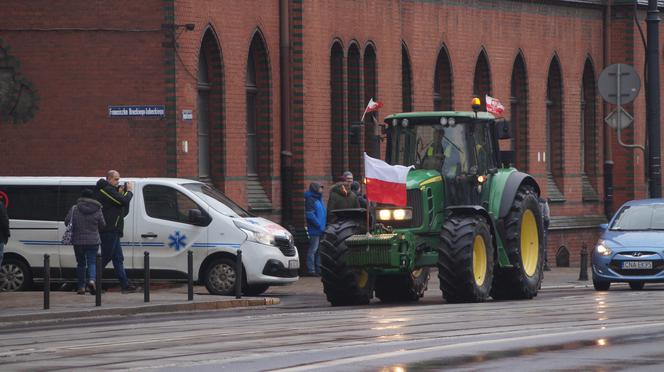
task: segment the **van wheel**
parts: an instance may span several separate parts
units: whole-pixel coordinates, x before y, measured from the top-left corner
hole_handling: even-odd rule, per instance
[[[243,294],[249,296],[255,296],[260,295],[265,292],[269,288],[269,284],[256,284],[254,285],[246,285],[246,286],[243,291]]]
[[[22,291],[32,288],[32,273],[27,265],[23,262],[17,259],[9,257],[3,260],[2,266],[0,268],[0,292],[7,291],[5,292]]]
[[[205,272],[205,285],[209,293],[216,295],[230,295],[234,293],[237,277],[235,269],[235,262],[226,258],[219,258],[210,263]]]

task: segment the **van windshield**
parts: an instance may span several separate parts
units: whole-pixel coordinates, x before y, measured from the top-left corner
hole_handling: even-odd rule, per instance
[[[208,204],[212,208],[218,212],[231,217],[251,217],[252,215],[230,199],[221,192],[203,183],[189,183],[187,184],[183,184],[182,186],[194,193]]]

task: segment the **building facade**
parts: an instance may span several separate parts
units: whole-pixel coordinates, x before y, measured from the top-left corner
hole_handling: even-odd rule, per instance
[[[598,234],[597,227],[625,200],[647,197],[645,153],[619,145],[615,131],[604,124],[604,117],[615,108],[603,102],[596,87],[602,69],[613,63],[631,64],[643,76],[645,51],[638,28],[645,30],[646,2],[625,1],[375,0],[321,0],[239,1],[170,0],[70,1],[56,5],[44,0],[26,1],[5,0],[0,15],[0,154],[2,175],[102,175],[107,169],[118,169],[124,177],[160,176],[199,179],[209,182],[254,213],[276,220],[295,231],[301,242],[306,242],[303,192],[312,180],[329,185],[346,169],[362,176],[361,152],[378,153],[373,128],[367,124],[358,143],[349,140],[350,124],[359,120],[370,97],[385,103],[379,116],[402,111],[469,110],[471,97],[490,95],[504,101],[515,139],[501,142],[503,149],[514,149],[516,166],[535,176],[551,205],[552,221],[548,253],[550,262],[567,258],[575,265],[582,246],[593,247]],[[634,124],[620,132],[622,142],[645,144],[645,96],[643,92],[624,107],[634,118]]]

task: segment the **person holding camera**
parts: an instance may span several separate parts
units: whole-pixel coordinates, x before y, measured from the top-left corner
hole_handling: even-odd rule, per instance
[[[123,235],[124,219],[129,210],[129,205],[133,195],[133,185],[127,181],[120,187],[120,175],[118,171],[112,170],[108,170],[106,178],[99,179],[96,185],[97,188],[96,199],[101,203],[103,215],[106,222],[106,226],[100,230],[102,263],[102,270],[111,261],[113,262],[114,270],[120,282],[122,293],[127,293],[134,292],[136,289],[128,280],[124,266],[124,257],[120,243],[120,239]]]

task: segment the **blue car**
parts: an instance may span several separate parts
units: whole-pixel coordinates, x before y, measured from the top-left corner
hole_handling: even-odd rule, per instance
[[[664,282],[664,199],[647,199],[630,201],[621,206],[608,225],[601,226],[604,230],[592,254],[592,274],[594,288],[598,291],[605,291],[609,289],[612,282],[627,282],[632,290],[642,290],[645,282]]]

